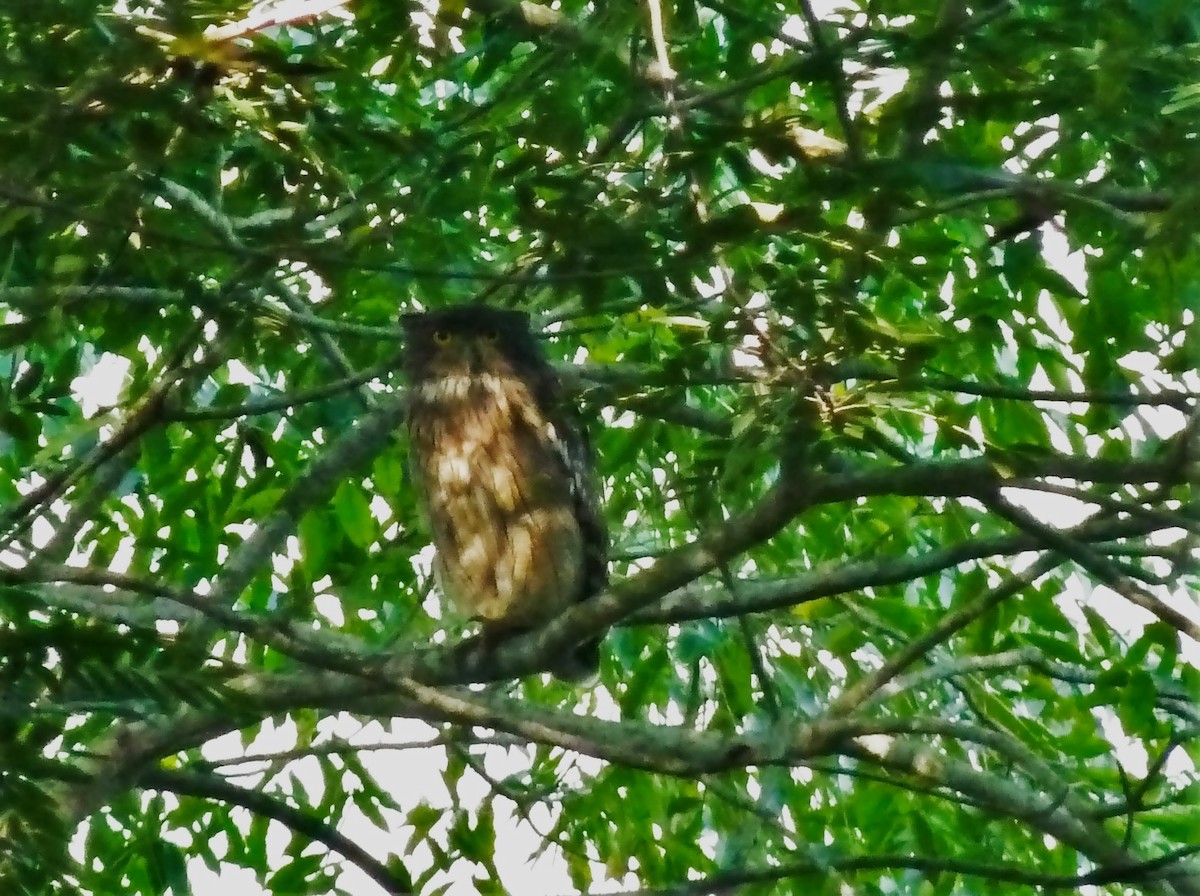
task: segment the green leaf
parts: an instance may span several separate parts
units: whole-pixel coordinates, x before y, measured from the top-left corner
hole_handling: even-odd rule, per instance
[[[376,524],[371,514],[369,503],[360,488],[348,482],[343,482],[336,491],[333,500],[333,508],[342,530],[353,544],[361,548],[369,547],[376,538]]]

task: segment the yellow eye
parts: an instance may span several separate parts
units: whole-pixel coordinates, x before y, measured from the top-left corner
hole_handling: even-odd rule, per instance
[[[447,345],[452,339],[452,334],[447,330],[436,330],[433,334],[433,341],[438,345]]]

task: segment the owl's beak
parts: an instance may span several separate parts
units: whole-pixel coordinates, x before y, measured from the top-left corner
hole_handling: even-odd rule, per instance
[[[477,373],[484,367],[484,360],[480,346],[477,342],[471,341],[466,344],[463,351],[464,359],[472,373]]]
[[[439,355],[443,362],[457,368],[464,368],[469,372],[475,373],[483,366],[483,359],[478,345],[466,340],[456,339],[450,345],[439,347]]]

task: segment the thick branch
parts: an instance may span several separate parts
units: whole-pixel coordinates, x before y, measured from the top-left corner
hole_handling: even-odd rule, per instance
[[[1104,869],[1074,876],[1032,872],[1021,867],[996,865],[966,859],[913,855],[822,856],[820,860],[788,861],[771,867],[723,872],[676,885],[597,893],[592,896],[707,896],[714,893],[731,894],[753,885],[794,880],[807,877],[827,878],[831,873],[846,875],[864,871],[887,870],[913,870],[928,875],[953,874],[1047,890],[1076,889],[1114,883],[1136,884],[1159,879],[1169,874],[1172,866],[1197,851],[1200,847],[1189,847],[1174,851],[1156,859],[1120,868]]]
[[[692,620],[735,616],[792,606],[868,588],[900,584],[975,560],[1013,555],[1040,548],[1044,542],[1035,536],[1025,533],[967,542],[918,554],[878,557],[828,565],[804,574],[773,580],[739,580],[735,591],[718,584],[692,584],[674,591],[629,616],[625,624],[660,624]],[[1072,532],[1072,538],[1088,542],[1143,536],[1161,527],[1144,520],[1110,520],[1088,524]]]
[[[365,696],[362,681],[334,673],[249,676],[243,685],[244,698],[264,714],[306,706],[369,711],[376,715],[437,719],[472,727],[489,728],[630,767],[685,777],[754,765],[805,764],[840,744],[850,744],[865,735],[934,730],[940,720],[828,720],[752,735],[729,735],[635,722],[611,722],[548,709],[493,694],[429,687],[406,679],[395,682],[396,696]],[[915,743],[896,741],[886,755],[884,763],[964,793],[1000,815],[1021,818],[1105,864],[1127,869],[1135,860],[1109,840],[1103,829],[1088,820],[1095,815],[1060,798],[1067,791],[1046,776],[1055,777],[1040,760],[1028,770],[1023,755],[1008,755],[1040,781],[1037,792],[1008,775],[1002,782]],[[169,726],[134,726],[105,765],[102,789],[90,788],[91,799],[99,799],[115,780],[134,785],[154,757],[195,745],[217,733],[220,727],[235,728],[238,720],[204,718],[202,713],[190,712]],[[1056,797],[1049,806],[1042,793],[1048,789]],[[990,732],[980,730],[972,736],[986,740]],[[863,759],[862,749],[852,748],[849,753]],[[76,811],[86,811],[90,806],[76,803]]]
[[[208,599],[217,604],[232,605],[252,579],[264,568],[272,554],[294,530],[307,510],[330,499],[342,478],[375,456],[389,441],[405,416],[405,398],[397,393],[363,416],[354,428],[340,437],[296,479],[276,508],[231,555]]]

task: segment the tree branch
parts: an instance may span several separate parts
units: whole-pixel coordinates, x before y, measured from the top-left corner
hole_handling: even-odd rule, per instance
[[[215,775],[196,772],[155,768],[146,771],[141,778],[140,784],[149,789],[223,802],[242,807],[262,817],[278,821],[294,831],[339,853],[354,864],[392,896],[412,896],[413,891],[409,879],[402,880],[386,866],[312,812],[298,808],[265,793],[241,788]]]
[[[978,771],[968,762],[951,759],[938,753],[923,742],[907,739],[896,739],[887,746],[876,750],[859,741],[847,754],[869,759],[892,769],[899,769],[918,778],[950,786],[990,807],[991,812],[1021,820],[1075,848],[1102,866],[1097,874],[1116,874],[1139,863],[1107,834],[1103,827],[1091,819],[1092,813],[1069,789],[1064,789],[1062,798],[1047,806],[1044,795],[1032,791],[1010,778],[1001,778]],[[1180,864],[1177,868],[1166,869],[1160,876],[1179,896],[1194,896],[1200,892],[1200,876],[1194,868]],[[1195,847],[1189,847],[1169,860],[1178,863],[1180,858],[1195,852]],[[1158,868],[1161,859],[1152,860]],[[1162,888],[1154,887],[1151,892],[1159,892]]]
[[[219,362],[221,354],[217,345],[209,345],[201,360],[192,363],[190,356],[197,346],[203,344],[203,322],[193,324],[163,366],[163,373],[136,402],[115,427],[111,435],[63,471],[46,476],[42,484],[30,490],[19,500],[0,511],[0,530],[9,529],[1,538],[6,545],[32,524],[37,509],[49,504],[88,474],[114,460],[148,430],[162,421],[162,412],[170,395],[180,388],[195,389]]]
[[[1200,643],[1200,624],[1165,603],[1158,597],[1126,576],[1117,565],[1085,544],[1074,539],[1070,533],[1062,533],[1044,524],[1027,512],[998,495],[988,499],[989,505],[998,513],[1025,531],[1035,534],[1052,550],[1064,559],[1069,559],[1077,563],[1097,578],[1100,582],[1138,606],[1146,610],[1163,622]]]
[[[694,583],[669,593],[653,603],[630,614],[623,624],[664,624],[709,618],[727,617],[788,607],[867,588],[900,584],[975,560],[1013,555],[1038,549],[1044,542],[1038,537],[1023,533],[969,542],[913,555],[879,557],[822,566],[804,574],[775,580],[739,580],[736,595],[723,586]],[[1145,520],[1090,521],[1072,533],[1080,541],[1096,541],[1143,536],[1159,528]]]
[[[708,896],[717,892],[725,896],[755,885],[781,882],[806,877],[827,877],[830,873],[846,875],[870,870],[912,870],[926,875],[951,874],[1010,884],[1017,884],[1045,890],[1063,890],[1117,883],[1137,884],[1166,878],[1171,872],[1171,866],[1200,851],[1200,847],[1184,847],[1156,859],[1111,869],[1105,868],[1075,876],[1034,873],[1017,866],[1003,866],[963,859],[907,855],[824,856],[818,861],[791,861],[765,868],[728,871],[674,885],[630,890],[593,892],[589,896]]]
[[[272,554],[294,530],[307,510],[330,499],[341,479],[348,473],[366,463],[387,445],[405,416],[406,404],[403,394],[396,393],[366,413],[351,430],[334,441],[294,482],[280,500],[275,510],[260,523],[250,537],[232,552],[208,597],[211,602],[230,607],[268,561]]]
[[[1062,561],[1044,556],[1021,573],[1011,575],[1003,584],[976,599],[944,615],[941,620],[922,636],[915,639],[890,658],[878,669],[851,685],[831,703],[826,713],[829,718],[842,716],[858,710],[868,704],[889,682],[939,644],[1007,599],[1035,582]]]

